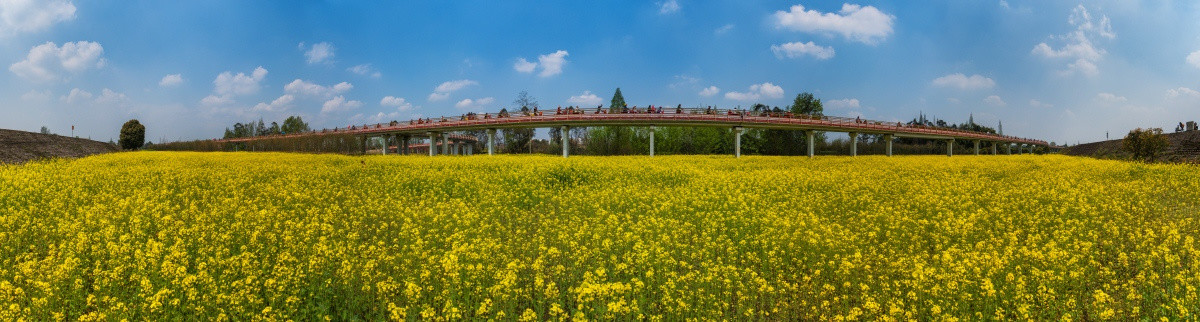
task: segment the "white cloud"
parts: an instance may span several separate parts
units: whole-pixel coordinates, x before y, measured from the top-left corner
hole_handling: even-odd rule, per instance
[[[75,19],[76,8],[71,1],[57,0],[2,0],[0,4],[0,36],[14,34],[20,32],[34,32],[42,30],[56,23],[67,21]]]
[[[568,62],[565,58],[569,53],[564,50],[559,50],[555,52],[543,55],[539,55],[538,62],[534,63],[529,61],[524,58],[518,58],[514,65],[514,70],[523,73],[532,73],[537,67],[541,67],[540,77],[548,77],[561,74],[563,66]]]
[[[27,55],[26,59],[10,65],[9,70],[17,75],[33,81],[44,82],[61,79],[64,73],[77,73],[87,69],[104,67],[105,61],[102,57],[103,53],[103,48],[99,43],[86,41],[64,43],[61,47],[51,41],[31,48]]]
[[[1086,8],[1082,5],[1078,5],[1072,11],[1068,18],[1068,22],[1077,28],[1071,32],[1062,36],[1054,37],[1063,40],[1064,44],[1059,49],[1055,49],[1045,42],[1038,43],[1032,50],[1031,54],[1050,59],[1074,59],[1073,63],[1068,64],[1067,69],[1059,71],[1059,75],[1069,75],[1077,73],[1089,76],[1099,75],[1099,70],[1096,64],[1106,53],[1105,49],[1097,47],[1093,42],[1092,36],[1097,36],[1112,39],[1117,36],[1112,30],[1109,18],[1105,15],[1098,21],[1094,20]]]
[[[860,100],[853,98],[848,99],[830,100],[825,102],[825,105],[835,109],[853,109],[860,108]]]
[[[733,24],[726,24],[714,30],[714,35],[723,35],[731,31],[736,26]]]
[[[260,66],[255,68],[249,76],[240,72],[235,75],[228,71],[223,72],[214,79],[214,93],[221,96],[236,95],[247,95],[257,93],[260,88],[260,83],[265,77],[268,71]]]
[[[69,104],[90,100],[94,96],[89,92],[77,88],[73,88],[68,94],[60,97],[60,100]]]
[[[991,95],[982,100],[985,103],[993,106],[1002,107],[1007,105],[1008,104],[999,97],[1000,96],[995,95]]]
[[[719,87],[714,86],[710,86],[706,88],[705,88],[698,93],[700,96],[705,97],[710,97],[715,95],[719,93],[720,91]]]
[[[471,99],[464,99],[456,103],[455,107],[462,110],[477,110],[481,109],[487,105],[494,103],[494,97],[486,97],[473,100]]]
[[[203,105],[212,106],[225,105],[233,102],[232,96],[213,95],[209,95],[202,99],[201,102]]]
[[[369,64],[361,64],[348,68],[347,71],[364,76],[369,76],[373,78],[381,78],[381,72],[377,71]]]
[[[287,109],[291,107],[291,104],[295,99],[294,95],[290,94],[285,94],[269,103],[259,103],[252,109],[255,111],[282,111]]]
[[[674,89],[688,87],[693,87],[702,79],[682,74],[673,76],[676,81],[668,85],[669,88]]]
[[[1200,50],[1191,53],[1187,56],[1186,61],[1187,63],[1192,65],[1198,68],[1200,68]]]
[[[519,58],[514,64],[514,70],[523,73],[532,73],[535,69],[538,63],[530,62],[524,58]]]
[[[335,49],[333,45],[327,42],[321,42],[312,45],[305,53],[306,60],[308,64],[329,63],[334,56]],[[298,46],[303,50],[306,45],[302,42]]]
[[[457,80],[445,82],[436,87],[433,93],[431,93],[428,99],[430,101],[440,101],[449,98],[450,94],[451,93],[469,86],[479,84],[476,81],[463,79],[465,80]]]
[[[40,91],[32,90],[27,92],[21,96],[21,100],[28,102],[45,102],[49,101],[52,95],[49,90]]]
[[[159,87],[171,87],[176,86],[182,83],[183,81],[181,74],[168,74],[161,79],[159,83]]]
[[[795,58],[808,55],[820,60],[825,60],[834,57],[836,51],[831,47],[817,45],[810,41],[806,43],[796,42],[787,43],[780,45],[772,45],[771,48],[777,58]]]
[[[1180,87],[1176,89],[1171,89],[1167,90],[1166,98],[1170,99],[1187,98],[1196,99],[1200,99],[1200,92],[1186,87]]]
[[[586,107],[594,105],[598,105],[602,104],[602,99],[589,91],[585,91],[583,94],[576,96],[572,96],[567,99],[567,102],[579,106]]]
[[[766,83],[751,85],[748,92],[728,92],[724,95],[727,99],[743,101],[754,101],[764,97],[770,99],[775,99],[782,98],[784,94],[784,89],[769,82],[764,82]]]
[[[665,15],[668,14],[672,14],[678,12],[681,8],[677,1],[678,0],[669,0],[659,3],[659,14]]]
[[[413,105],[402,98],[391,96],[386,96],[381,99],[380,104],[382,106],[392,107],[396,107],[401,112],[408,111],[413,109]]]
[[[324,86],[299,79],[295,79],[294,81],[284,86],[285,93],[303,95],[325,99],[332,98],[333,96],[342,94],[352,89],[353,85],[347,82],[343,82],[330,86]]]
[[[1097,99],[1104,102],[1115,103],[1119,103],[1128,102],[1127,98],[1122,96],[1118,96],[1112,93],[1102,92],[1097,95]]]
[[[795,31],[839,34],[846,38],[872,45],[887,38],[893,31],[892,25],[895,17],[885,13],[872,6],[863,6],[852,4],[843,4],[842,9],[837,13],[824,13],[814,10],[807,10],[801,5],[793,5],[789,11],[776,11],[773,15],[774,23],[776,28],[787,29]]]
[[[995,86],[994,80],[977,74],[969,77],[961,73],[960,73],[946,75],[935,79],[931,82],[934,86],[955,88],[963,90],[974,90],[991,88]]]
[[[1036,99],[1031,99],[1029,103],[1030,107],[1041,108],[1050,108],[1054,107],[1054,105],[1047,103],[1042,102]]]
[[[326,113],[347,111],[363,106],[362,102],[354,100],[347,101],[344,96],[339,95],[330,99],[323,103],[321,112]]]
[[[95,102],[98,104],[108,105],[111,104],[120,104],[128,102],[128,98],[125,94],[116,92],[111,90],[107,88],[104,88],[100,96],[96,98]]]
[[[1007,9],[1011,9],[1010,5],[1009,4],[1006,0],[1000,0],[999,3],[999,5],[1003,8]]]

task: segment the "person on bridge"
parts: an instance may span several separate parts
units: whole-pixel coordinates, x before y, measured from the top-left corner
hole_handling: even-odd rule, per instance
[[[560,115],[562,114],[562,110],[561,106],[558,106],[556,111],[556,115]]]

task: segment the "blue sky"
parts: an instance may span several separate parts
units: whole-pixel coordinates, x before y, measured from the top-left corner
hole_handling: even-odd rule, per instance
[[[915,2],[767,1],[418,1],[393,3],[336,1],[140,1],[0,0],[0,63],[8,67],[0,77],[0,128],[36,131],[43,125],[63,135],[75,124],[77,135],[102,140],[115,139],[121,123],[133,117],[142,120],[152,141],[219,137],[233,122],[301,115],[316,128],[500,110],[525,89],[545,107],[606,104],[618,86],[630,104],[737,107],[761,103],[784,107],[800,92],[810,91],[826,103],[826,113],[889,121],[910,120],[920,112],[959,123],[973,114],[977,122],[992,125],[1002,120],[1006,134],[1070,143],[1101,140],[1108,131],[1115,139],[1134,127],[1162,127],[1170,132],[1178,121],[1200,119],[1200,4],[1190,1],[937,1]]]

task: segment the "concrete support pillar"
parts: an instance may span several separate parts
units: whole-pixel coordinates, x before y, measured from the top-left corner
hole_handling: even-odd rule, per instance
[[[858,133],[852,132],[849,133],[850,145],[850,154],[851,156],[855,156],[857,155],[857,151]]]
[[[954,141],[953,139],[949,139],[945,142],[947,142],[947,156],[951,156],[952,158],[953,154]]]
[[[466,145],[466,155],[470,156],[473,155],[473,149],[474,143],[471,143]]]
[[[403,141],[403,155],[407,155],[411,153],[409,143],[410,145],[411,137],[407,135],[406,136],[405,134]]]
[[[975,155],[979,155],[980,151],[980,140],[975,140],[973,141],[974,147],[974,153]]]
[[[449,143],[449,133],[442,133],[442,142],[441,149],[442,149],[441,153],[444,155],[449,155],[450,144]]]
[[[487,129],[487,147],[488,155],[493,155],[494,153],[494,145],[495,139],[496,129]]]
[[[461,141],[457,140],[452,140],[453,144],[452,142],[453,155],[462,155],[462,145]]]
[[[569,127],[565,125],[560,127],[560,134],[562,149],[562,157],[567,158],[569,154]]]
[[[383,155],[387,155],[389,143],[388,143],[390,136],[386,135],[383,135],[382,137],[383,141],[383,145],[382,152]]]
[[[991,154],[993,155],[997,155],[997,144],[999,143],[994,142],[993,143],[991,146]]]
[[[359,141],[360,141],[361,148],[361,152],[364,156],[366,154],[367,148],[367,139],[369,139],[365,136],[361,136]]]
[[[810,158],[814,157],[815,147],[814,143],[815,141],[815,135],[814,131],[810,130],[806,131],[807,137],[807,156]]]
[[[428,132],[429,138],[429,143],[428,152],[429,156],[433,156],[436,155],[436,146],[437,140],[436,138],[437,136],[435,132]]]
[[[892,149],[893,145],[893,135],[889,134],[883,136],[886,144],[886,155],[890,157],[891,156],[893,155]]]
[[[656,126],[651,125],[649,129],[649,156],[653,157],[655,154],[655,138]]]
[[[740,158],[741,137],[745,130],[741,127],[734,127],[733,130],[735,133],[735,158]]]

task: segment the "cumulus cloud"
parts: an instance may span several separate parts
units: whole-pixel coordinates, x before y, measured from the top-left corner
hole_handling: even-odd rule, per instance
[[[346,100],[344,96],[339,95],[330,99],[323,103],[321,113],[328,113],[348,111],[362,106],[364,104],[360,101],[352,100]]]
[[[43,30],[56,23],[72,20],[75,18],[76,8],[71,1],[63,0],[5,0],[0,2],[0,36],[14,34],[22,32],[34,32]]]
[[[733,24],[726,24],[714,30],[714,35],[723,35],[731,31],[736,26]]]
[[[106,61],[101,57],[103,53],[103,48],[99,43],[86,41],[64,43],[61,47],[51,41],[31,48],[25,59],[10,65],[9,70],[19,76],[33,81],[44,82],[59,80],[69,73],[76,73],[93,68],[102,68]]]
[[[1097,99],[1103,102],[1116,103],[1122,103],[1128,101],[1126,97],[1120,96],[1111,93],[1103,92],[1097,95]]]
[[[333,45],[327,42],[322,42],[311,45],[304,54],[308,64],[315,64],[331,62],[334,56],[335,49]],[[307,47],[303,42],[299,44],[300,49],[303,50]]]
[[[801,5],[793,5],[789,11],[776,11],[772,17],[776,28],[796,31],[832,34],[838,34],[847,39],[873,45],[887,38],[893,31],[894,16],[887,14],[872,6],[864,6],[852,4],[843,4],[842,9],[837,13],[824,13],[814,10],[807,10]]]
[[[1189,64],[1197,68],[1200,68],[1200,50],[1191,53],[1187,56],[1186,61]]]
[[[1182,98],[1195,99],[1200,99],[1200,92],[1186,87],[1179,87],[1179,88],[1167,90],[1166,97],[1169,99],[1178,99]]]
[[[969,77],[961,73],[957,73],[946,75],[935,79],[931,82],[934,86],[943,87],[955,88],[963,90],[972,90],[992,88],[995,84],[994,80],[977,74]]]
[[[105,105],[122,104],[128,102],[128,98],[125,94],[116,92],[111,90],[105,87],[102,91],[101,95],[96,98],[95,102],[98,104]]]
[[[381,78],[381,73],[373,68],[370,64],[361,64],[348,68],[347,71],[360,75],[364,76],[368,76],[374,78]]]
[[[391,96],[386,96],[381,99],[380,104],[381,106],[390,107],[396,107],[400,111],[408,111],[413,109],[413,105],[402,98]]]
[[[343,82],[330,86],[324,86],[320,85],[300,79],[295,79],[294,81],[284,86],[284,93],[302,95],[325,99],[332,98],[333,96],[342,94],[352,89],[353,85],[347,82]]]
[[[89,92],[85,91],[78,88],[73,88],[68,94],[60,97],[60,100],[69,104],[90,100],[94,96]]]
[[[465,80],[457,80],[445,82],[436,87],[434,91],[428,98],[429,101],[440,101],[448,98],[452,92],[465,88],[465,87],[479,84],[476,81],[463,79]]]
[[[285,94],[269,103],[259,103],[255,106],[253,108],[254,111],[266,111],[270,112],[277,111],[282,111],[287,109],[291,107],[292,102],[295,100],[295,96],[291,94]]]
[[[478,110],[494,102],[494,97],[484,97],[486,98],[473,99],[464,99],[456,103],[455,107],[462,110]]]
[[[860,108],[860,100],[853,98],[848,99],[830,100],[825,102],[825,105],[835,109],[855,109]]]
[[[1089,76],[1099,75],[1099,70],[1096,64],[1106,54],[1105,50],[1094,44],[1093,40],[1096,36],[1109,39],[1114,39],[1116,35],[1112,30],[1109,18],[1105,15],[1098,20],[1094,19],[1085,7],[1081,4],[1076,6],[1068,18],[1068,22],[1076,29],[1067,34],[1052,38],[1061,39],[1064,44],[1058,50],[1045,42],[1035,45],[1031,52],[1034,55],[1049,59],[1075,59],[1066,69],[1058,72],[1063,76],[1077,73]]]
[[[27,92],[21,96],[21,100],[28,102],[45,102],[49,101],[52,95],[49,90],[40,91],[32,90]]]
[[[168,74],[161,79],[159,83],[159,87],[173,87],[178,85],[182,83],[183,81],[181,74]]]
[[[669,1],[659,2],[659,14],[665,15],[674,13],[678,12],[681,8],[677,0],[667,0]]]
[[[775,99],[782,98],[784,94],[784,89],[769,82],[764,82],[766,83],[751,85],[748,92],[727,92],[724,97],[727,99],[743,101],[755,101],[762,98]]]
[[[222,72],[214,80],[214,93],[218,95],[247,95],[257,93],[260,88],[260,82],[264,79],[268,72],[267,70],[260,66],[254,69],[249,76],[240,72],[235,75],[229,71]]]
[[[698,93],[700,96],[705,97],[710,97],[715,95],[719,93],[720,91],[719,87],[714,86],[710,86],[706,88],[705,88]]]
[[[999,96],[995,95],[991,95],[982,100],[984,101],[983,102],[989,105],[1000,107],[1006,106],[1007,104],[1006,102],[1002,100]]]
[[[1042,102],[1036,99],[1031,99],[1029,103],[1030,107],[1041,108],[1050,108],[1054,107],[1054,105],[1047,103]]]
[[[810,41],[806,43],[796,42],[792,42],[779,45],[772,45],[771,48],[777,58],[795,58],[803,56],[811,56],[820,60],[825,60],[834,57],[836,51],[831,47],[817,45]]]
[[[583,94],[569,97],[567,100],[568,103],[576,105],[585,107],[594,105],[598,105],[602,104],[603,100],[599,97],[589,91],[585,91]]]
[[[566,56],[568,56],[568,52],[564,50],[559,50],[555,52],[543,55],[539,55],[538,62],[531,62],[523,58],[518,58],[514,65],[514,70],[523,73],[531,73],[537,68],[541,67],[540,77],[548,77],[561,74],[563,66],[567,63]]]

